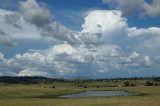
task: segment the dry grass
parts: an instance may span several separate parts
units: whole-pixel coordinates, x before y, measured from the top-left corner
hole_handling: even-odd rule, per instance
[[[14,85],[4,86],[0,86],[0,106],[160,106],[160,87],[147,87],[143,86],[133,87],[112,87],[96,88],[92,87],[88,88],[79,88],[75,86],[71,86],[71,84],[59,83],[55,83],[56,88],[48,88],[54,84],[48,85]],[[126,90],[132,92],[136,92],[145,94],[147,95],[139,96],[131,96],[125,97],[127,96],[117,97],[102,97],[82,98],[69,98],[71,99],[54,98],[58,95],[79,92],[87,90],[122,90],[120,89]],[[36,97],[44,97],[42,98],[34,98]],[[51,97],[53,98],[48,98]]]

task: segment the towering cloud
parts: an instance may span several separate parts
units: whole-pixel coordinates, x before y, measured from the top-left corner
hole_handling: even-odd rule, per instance
[[[101,42],[109,43],[113,43],[114,42],[113,39],[118,37],[123,39],[124,36],[122,35],[124,34],[127,27],[126,19],[122,17],[122,13],[120,11],[114,10],[96,10],[89,12],[87,16],[84,19],[84,24],[82,26],[83,30],[81,32],[84,38],[82,38],[85,42],[85,40],[90,41],[98,42],[99,40],[99,44]],[[84,34],[84,33],[88,33],[89,34]]]
[[[114,11],[107,10],[109,11],[105,10],[97,10],[89,12],[88,16],[84,18],[86,19],[83,20],[85,20],[84,24],[82,26],[83,29],[82,32],[99,33],[112,33],[116,30],[120,30],[125,28],[127,25],[126,26],[126,22],[125,18],[122,18],[122,15],[120,11],[112,10]]]

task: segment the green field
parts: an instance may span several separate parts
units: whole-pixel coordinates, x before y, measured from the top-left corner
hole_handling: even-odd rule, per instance
[[[1,85],[0,88],[0,106],[160,106],[160,87],[156,86],[145,86],[141,85],[133,87],[105,87],[109,84],[112,85],[112,83],[106,82],[90,82],[74,83],[70,83],[64,82],[66,83],[62,83],[54,82],[56,83],[48,84],[37,84],[25,85],[21,84],[7,85]],[[131,96],[111,97],[100,97],[80,98],[58,98],[59,95],[74,93],[82,92],[89,90],[125,90],[131,92],[136,92],[142,94],[138,96]]]

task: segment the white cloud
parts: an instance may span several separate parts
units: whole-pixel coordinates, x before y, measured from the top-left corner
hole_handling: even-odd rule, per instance
[[[137,52],[133,52],[126,58],[126,62],[131,63],[137,59],[139,59],[139,55],[140,56]]]
[[[150,65],[151,63],[150,57],[149,56],[145,56],[144,59],[146,65]]]
[[[124,55],[126,51],[121,51],[120,48],[114,45],[101,45],[97,47],[91,47],[89,48],[85,46],[73,46],[69,44],[60,44],[52,47],[46,50],[31,52],[26,53],[22,54],[18,54],[14,57],[10,59],[5,59],[3,55],[4,54],[0,54],[1,66],[1,72],[0,70],[1,75],[8,75],[29,76],[43,76],[54,77],[75,78],[100,78],[103,76],[105,79],[105,76],[109,75],[108,73],[112,72],[113,70],[117,70],[113,72],[121,72],[122,69],[124,74],[125,73],[131,72],[132,67],[133,69],[137,67],[145,67],[141,69],[141,70],[145,69],[146,66],[149,66],[151,62],[149,56],[145,56],[145,57],[141,56],[138,52],[133,52],[128,55]],[[9,71],[7,71],[11,69],[13,70]]]
[[[126,22],[125,18],[122,18],[122,15],[120,11],[115,10],[109,11],[111,10],[106,11],[108,10],[95,10],[90,12],[89,12],[88,16],[86,16],[84,20],[84,24],[82,26],[83,29],[82,32],[97,33],[112,33],[116,30],[125,28],[127,25],[126,26]]]
[[[2,9],[0,9],[0,28],[1,32],[3,31],[6,35],[10,36],[10,39],[34,39],[32,38],[37,39],[41,38],[40,37],[40,35],[35,26],[31,25],[28,22],[27,24],[21,15],[20,15],[16,12],[11,11]]]
[[[47,76],[47,73],[42,71],[39,71],[35,68],[28,68],[21,70],[18,74],[18,76]]]
[[[93,10],[87,13],[89,14],[84,18],[84,24],[82,26],[83,29],[82,30],[80,33],[79,37],[82,43],[83,42],[85,44],[93,44],[100,45],[104,43],[111,43],[115,42],[117,43],[120,41],[115,41],[115,38],[119,38],[124,40],[125,38],[124,39],[125,34],[124,34],[127,27],[126,19],[122,17],[122,15],[120,11],[114,10]]]
[[[143,54],[150,55],[148,54],[152,55],[155,54],[153,55],[158,55],[160,44],[159,42],[160,40],[160,28],[158,27],[141,28],[140,28],[132,27],[133,28],[128,28],[128,35],[130,39],[131,40],[130,45],[132,49],[135,49],[143,53]]]
[[[139,29],[135,27],[131,27],[133,28],[129,28],[128,31],[128,36],[132,37],[139,36],[156,36],[156,35],[160,36],[160,28],[158,27],[142,28],[139,28]]]
[[[65,53],[69,55],[70,55],[76,52],[75,47],[74,49],[71,45],[67,44],[63,44],[59,45],[55,45],[52,49],[49,49],[52,51],[47,51],[51,53],[53,52],[54,54],[58,54]]]
[[[33,67],[35,65],[45,65],[46,60],[45,62],[45,56],[40,53],[36,52],[34,53],[26,53],[22,55],[21,54],[17,54],[14,59],[16,60],[14,61],[16,61],[20,64],[21,64],[22,67],[31,67],[29,66]]]
[[[85,74],[85,77],[91,77],[90,75],[94,74],[95,73],[99,73],[108,71],[108,69],[105,62],[101,62],[99,61],[104,61],[106,60],[102,60],[104,56],[108,58],[118,56],[118,53],[115,46],[105,46],[105,45],[96,49],[94,48],[89,49],[83,46],[75,47],[77,46],[74,47],[68,44],[59,44],[61,45],[56,45],[51,48],[47,50],[43,51],[43,53],[35,52],[32,53],[18,54],[14,57],[10,59],[4,59],[3,53],[0,57],[7,62],[3,63],[5,62],[2,63],[5,64],[5,69],[7,70],[11,68],[9,67],[15,67],[16,71],[12,70],[15,76],[16,75],[21,76],[19,75],[26,76],[24,75],[29,76],[41,75],[55,77],[72,77],[72,78],[77,76],[81,77]],[[0,73],[5,74],[1,70]]]
[[[132,59],[137,59],[139,56],[140,55],[136,52],[134,52],[128,57]]]
[[[0,60],[3,61],[4,60],[4,56],[0,51]]]
[[[103,77],[105,78],[112,73],[112,75],[117,73],[121,73],[121,75],[126,73],[130,73],[134,70],[143,71],[149,68],[153,69],[152,62],[155,66],[159,67],[155,59],[159,54],[154,55],[148,51],[154,51],[148,48],[157,49],[156,50],[160,49],[159,43],[160,37],[160,28],[156,27],[144,28],[140,28],[134,27],[130,28],[127,24],[127,19],[123,17],[121,12],[117,10],[93,10],[88,13],[84,20],[81,31],[74,31],[66,27],[53,19],[51,14],[48,9],[34,0],[28,0],[21,3],[21,13],[4,10],[0,14],[0,26],[1,34],[6,36],[9,35],[13,38],[38,38],[39,35],[47,37],[52,38],[56,43],[46,50],[32,51],[21,54],[16,54],[13,58],[7,59],[0,52],[0,75],[9,75],[28,76],[41,75],[54,77],[77,78],[81,77],[94,78]],[[148,47],[146,52],[142,51]],[[38,16],[40,20],[35,20]],[[8,27],[11,31],[6,31]],[[15,19],[11,20],[12,15]],[[33,11],[29,11],[31,7]]]

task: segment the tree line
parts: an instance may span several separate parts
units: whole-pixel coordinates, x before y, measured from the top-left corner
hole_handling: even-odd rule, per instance
[[[55,78],[49,78],[38,76],[29,77],[27,76],[22,77],[20,76],[21,77],[13,76],[0,76],[0,83],[2,84],[6,83],[7,84],[39,84],[44,83],[48,84],[46,83],[61,82],[91,82],[96,81],[103,82],[101,81],[106,82],[121,81],[142,80],[150,80],[158,82],[160,82],[160,77],[141,77],[125,78],[116,78],[100,79],[71,79]]]

